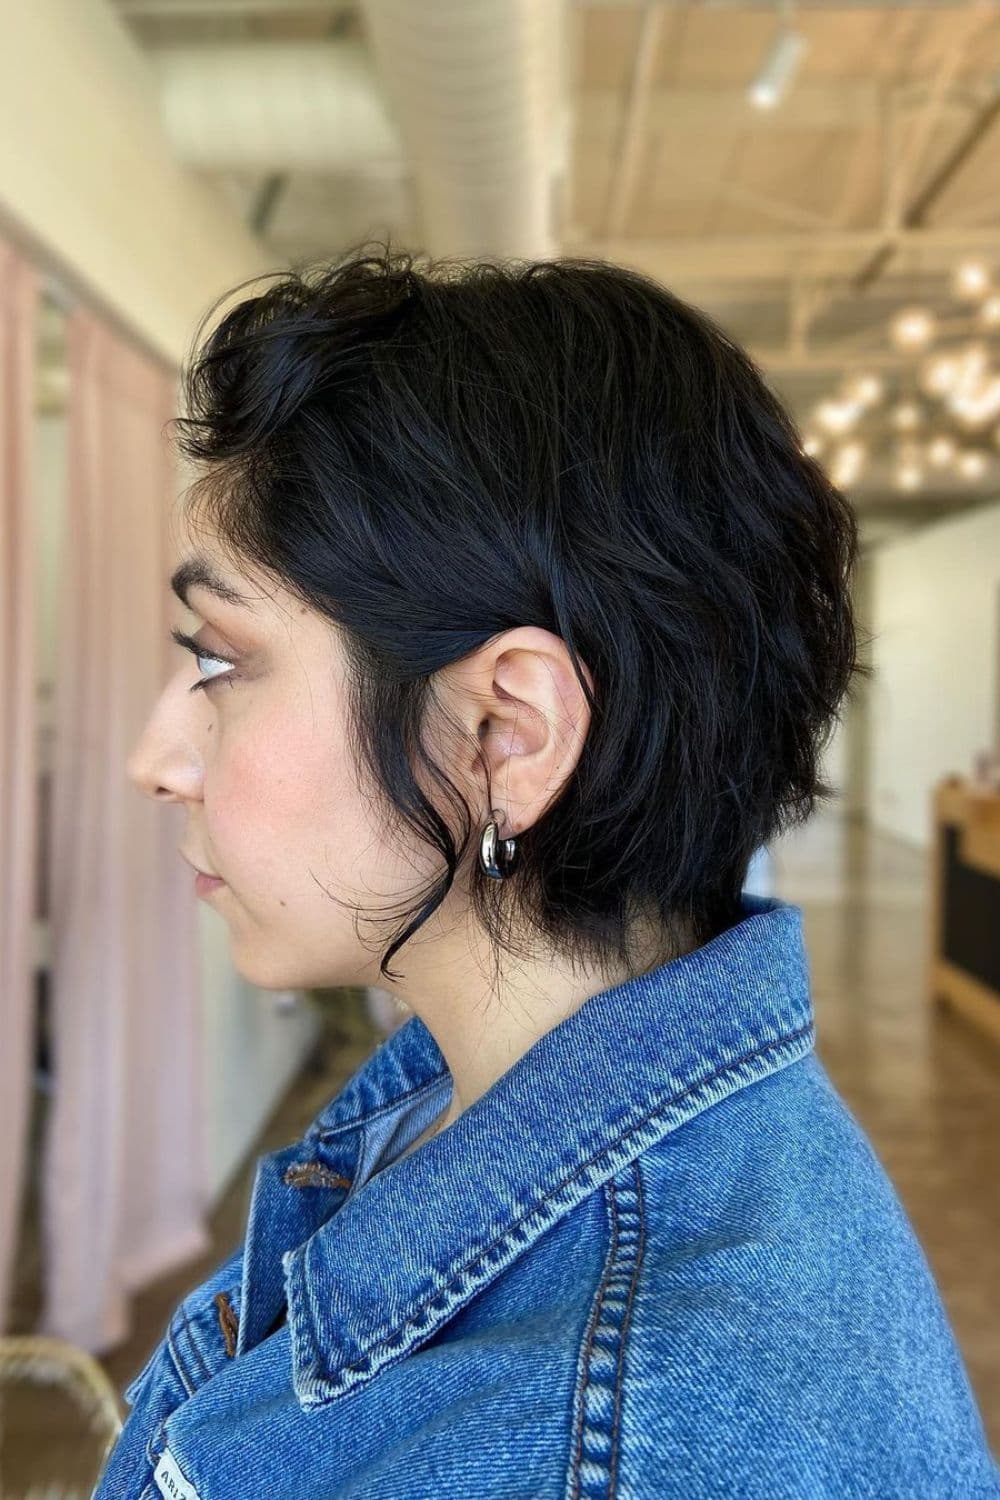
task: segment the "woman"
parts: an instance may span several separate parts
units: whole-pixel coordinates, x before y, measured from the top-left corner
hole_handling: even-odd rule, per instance
[[[980,1417],[931,1273],[890,1181],[818,1060],[800,907],[742,890],[752,855],[830,794],[817,761],[859,664],[849,595],[857,523],[751,362],[706,316],[639,274],[596,261],[427,266],[381,247],[310,274],[284,276],[225,315],[189,367],[182,450],[199,464],[175,588],[203,623],[156,707],[128,767],[142,791],[187,807],[184,856],[220,882],[204,892],[227,925],[237,969],[263,988],[374,985],[409,1014],[295,1143],[259,1159],[243,1245],[175,1310],[163,1341],[126,1393],[132,1409],[97,1491],[98,1500],[165,1495],[182,1500],[468,1497],[987,1497],[999,1488]]]

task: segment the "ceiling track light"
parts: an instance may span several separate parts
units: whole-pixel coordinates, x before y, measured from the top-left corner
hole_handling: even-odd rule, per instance
[[[807,38],[800,32],[794,30],[790,23],[791,5],[787,3],[780,6],[781,19],[765,59],[748,88],[747,95],[750,102],[758,109],[770,109],[776,107],[787,92],[808,47]]]

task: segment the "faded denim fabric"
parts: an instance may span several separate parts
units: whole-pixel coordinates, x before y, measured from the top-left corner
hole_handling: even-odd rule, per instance
[[[702,948],[595,996],[544,1036],[448,1128],[399,1161],[394,1159],[447,1104],[452,1078],[426,1026],[415,1016],[376,1049],[298,1141],[259,1159],[243,1245],[174,1311],[162,1342],[125,1393],[132,1409],[93,1495],[104,1500],[419,1500],[506,1496],[506,1500],[783,1500],[996,1500],[1000,1474],[933,1276],[889,1177],[818,1059],[800,907],[744,891],[742,919]]]

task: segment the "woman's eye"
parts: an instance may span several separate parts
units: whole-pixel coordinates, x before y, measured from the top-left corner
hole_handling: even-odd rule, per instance
[[[231,671],[231,664],[223,663],[221,659],[205,653],[199,653],[196,659],[213,662],[224,667],[226,671],[215,674],[219,677]],[[197,686],[203,686],[214,679],[210,676],[202,680]]]
[[[183,647],[192,653],[198,663],[203,661],[213,663],[225,670],[212,675],[202,677],[192,685],[189,691],[204,690],[213,685],[221,677],[234,677],[234,663],[212,652],[206,651],[195,638],[176,628],[170,631],[172,638]]]

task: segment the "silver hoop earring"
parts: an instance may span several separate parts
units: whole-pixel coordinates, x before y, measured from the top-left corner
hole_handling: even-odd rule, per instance
[[[486,825],[481,836],[480,853],[480,863],[486,874],[495,879],[501,880],[510,875],[516,862],[517,851],[516,838],[510,837],[503,840],[498,840],[498,824],[496,820],[491,820]]]

